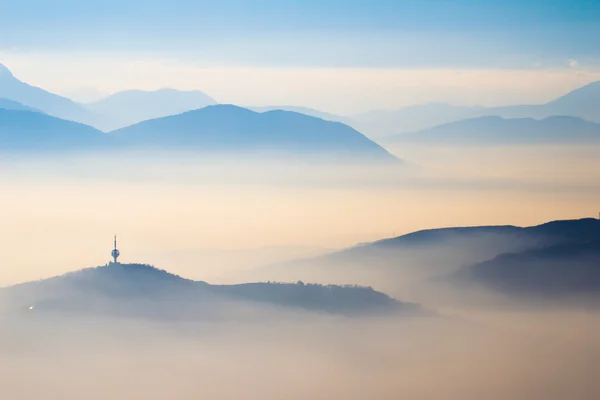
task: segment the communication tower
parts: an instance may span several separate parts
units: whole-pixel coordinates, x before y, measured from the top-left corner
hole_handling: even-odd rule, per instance
[[[114,247],[111,253],[111,255],[113,258],[115,264],[119,263],[117,261],[120,254],[119,250],[117,248],[117,241],[116,236],[115,234],[114,241]]]

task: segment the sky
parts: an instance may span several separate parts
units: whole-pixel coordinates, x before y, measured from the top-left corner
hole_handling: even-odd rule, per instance
[[[457,104],[497,105],[546,101],[569,90],[600,78],[600,49],[595,41],[600,35],[600,3],[596,0],[514,0],[492,1],[454,0],[353,0],[303,1],[248,0],[194,1],[120,0],[22,0],[0,2],[0,58],[17,76],[34,84],[84,100],[125,89],[156,89],[162,87],[203,90],[221,102],[258,105],[287,104],[310,106],[337,113],[354,113],[376,108],[393,108],[422,102],[445,101]]]

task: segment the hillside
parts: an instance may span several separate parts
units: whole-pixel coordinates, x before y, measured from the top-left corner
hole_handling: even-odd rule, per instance
[[[21,111],[25,111],[40,112],[40,111],[31,107],[26,106],[20,103],[10,100],[2,98],[0,98],[0,109],[10,110]]]
[[[109,136],[89,126],[75,122],[64,120],[36,112],[26,111],[9,110],[0,108],[0,151],[25,151],[29,150],[46,151],[96,149],[109,145]]]
[[[418,314],[421,310],[416,304],[402,303],[370,288],[351,286],[327,286],[306,284],[254,283],[227,286],[221,285],[210,285],[204,282],[189,280],[144,264],[111,264],[107,266],[87,269],[40,281],[22,284],[0,290],[0,300],[13,311],[26,310],[33,306],[37,313],[55,311],[78,313],[129,314],[140,316],[195,318],[207,313],[226,312],[227,307],[238,305],[259,307],[263,305],[271,307],[288,308],[348,315],[358,314],[393,313]]]
[[[507,119],[496,116],[487,116],[478,118],[463,120],[442,125],[416,132],[397,135],[390,140],[400,143],[455,144],[466,145],[501,145],[524,144],[569,144],[600,143],[600,124],[587,121],[577,117],[561,116],[550,117],[540,120],[529,118],[521,118]]]
[[[472,265],[461,270],[452,276],[452,280],[464,284],[480,284],[506,294],[534,297],[541,296],[555,299],[562,296],[582,296],[594,294],[600,295],[600,241],[596,239],[566,243],[520,252],[502,254],[490,260]]]
[[[97,116],[71,100],[66,98],[49,92],[37,87],[29,85],[21,81],[14,76],[8,68],[0,63],[0,98],[11,100],[20,103],[25,106],[33,108],[58,118],[89,124],[94,124],[100,121],[101,117]]]
[[[147,121],[115,131],[109,134],[125,146],[166,149],[183,149],[210,152],[237,153],[249,154],[253,152],[270,153],[279,156],[312,156],[316,155],[334,158],[345,158],[353,160],[367,160],[393,162],[397,159],[380,146],[357,131],[343,124],[324,120],[297,113],[277,110],[261,113],[230,105],[216,105],[174,116]]]
[[[85,104],[86,108],[97,114],[104,115],[110,118],[112,129],[116,129],[144,121],[178,114],[216,104],[215,100],[201,91],[180,91],[172,89],[162,89],[154,91],[130,90],[117,93],[93,103]]]
[[[263,269],[260,276],[270,276],[276,279],[300,279],[323,280],[339,283],[347,280],[375,286],[395,295],[408,285],[424,280],[443,276],[454,273],[463,267],[487,261],[501,254],[512,252],[520,252],[555,245],[575,243],[600,237],[600,221],[593,219],[555,221],[533,227],[499,226],[462,227],[424,230],[397,237],[359,245],[323,256],[268,266]]]

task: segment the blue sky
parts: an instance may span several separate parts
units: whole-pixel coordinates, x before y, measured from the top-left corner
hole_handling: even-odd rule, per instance
[[[169,0],[0,0],[0,62],[10,67],[17,76],[30,83],[83,100],[126,89],[154,89],[162,87],[203,90],[220,101],[241,104],[290,104],[315,107],[334,112],[346,113],[435,101],[463,104],[495,105],[542,102],[594,80],[600,80],[600,0],[286,0]]]
[[[0,50],[77,50],[81,49],[147,51],[188,57],[196,60],[258,65],[413,67],[478,67],[521,68],[564,63],[565,59],[585,60],[595,64],[600,56],[597,40],[600,36],[600,0],[445,0],[370,0],[278,0],[161,1],[153,0],[21,0],[0,2]]]

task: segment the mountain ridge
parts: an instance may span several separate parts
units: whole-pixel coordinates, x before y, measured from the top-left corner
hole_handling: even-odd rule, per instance
[[[355,158],[367,158],[395,163],[397,159],[382,147],[351,127],[338,122],[327,121],[295,112],[276,110],[260,113],[233,105],[215,105],[173,116],[146,121],[108,133],[125,144],[134,142],[142,146],[168,148],[180,148],[222,151],[267,151],[288,152],[300,154],[319,154]]]
[[[516,118],[532,118],[541,119],[558,115],[563,115],[582,118],[591,122],[600,123],[600,81],[593,81],[570,91],[556,98],[540,104],[527,104],[489,107],[481,106],[461,106],[444,103],[427,103],[409,106],[393,110],[373,110],[369,112],[355,115],[348,117],[354,122],[350,124],[371,137],[380,139],[402,134],[424,130],[448,123],[491,115],[498,116],[509,119]]]
[[[92,113],[73,101],[65,97],[54,94],[43,89],[23,82],[16,78],[6,66],[0,64],[0,97],[20,103],[26,106],[40,110],[45,113],[53,116],[59,118],[87,124],[93,124],[97,123],[100,117]]]
[[[90,126],[30,111],[0,109],[2,116],[0,123],[0,150],[45,150],[49,152],[60,149],[79,148],[90,151],[103,150],[125,151],[130,150],[191,151],[199,153],[224,155],[269,156],[290,159],[297,157],[314,161],[318,158],[335,161],[396,163],[400,161],[386,150],[357,131],[341,123],[327,121],[297,113],[278,110],[260,113],[232,105],[215,105],[173,116],[153,119],[108,133],[104,133]],[[86,149],[82,138],[96,136],[95,141],[90,140]],[[68,138],[73,139],[74,143],[69,143]]]
[[[505,118],[493,115],[452,122],[421,131],[396,135],[389,139],[397,143],[459,144],[505,145],[516,144],[574,144],[600,142],[600,124],[571,116],[552,116],[541,119],[529,118]]]

